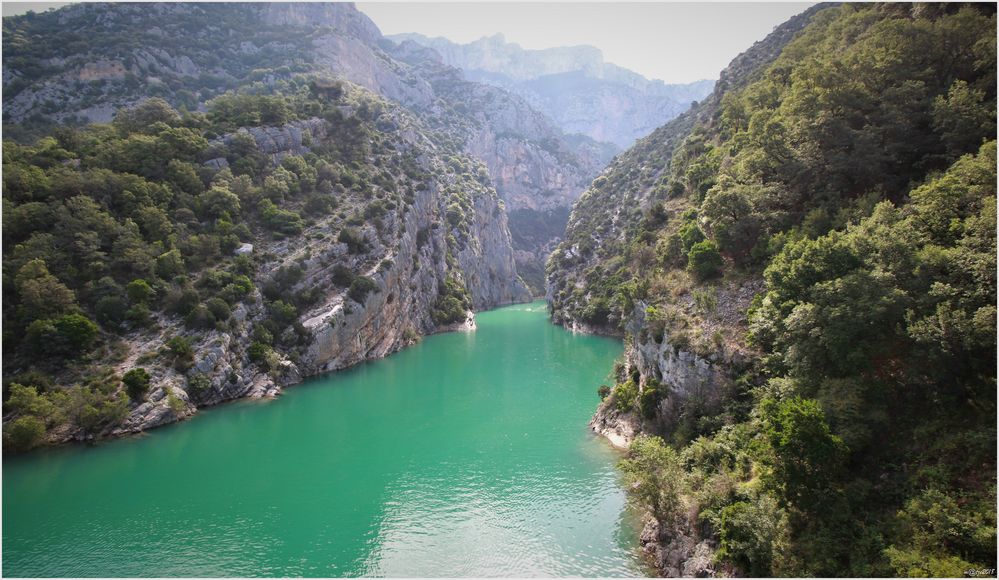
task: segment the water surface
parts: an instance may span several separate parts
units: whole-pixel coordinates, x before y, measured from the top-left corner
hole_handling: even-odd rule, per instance
[[[64,448],[8,458],[3,463],[3,576],[644,576],[636,551],[636,530],[615,470],[616,452],[587,431],[586,423],[597,402],[595,391],[622,350],[619,340],[571,334],[547,322],[542,302],[481,313],[477,332],[436,335],[400,353],[291,388],[278,401],[233,403],[209,410],[184,423],[91,448]]]

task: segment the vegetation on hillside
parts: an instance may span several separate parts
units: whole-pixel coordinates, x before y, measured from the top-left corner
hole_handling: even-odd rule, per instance
[[[670,485],[689,502],[719,544],[719,559],[751,575],[963,575],[965,569],[993,567],[996,545],[996,306],[996,20],[994,6],[885,4],[826,8],[754,81],[723,94],[716,109],[678,121],[665,141],[646,140],[599,177],[575,209],[567,238],[550,263],[556,311],[604,328],[622,328],[637,307],[645,308],[641,340],[666,337],[674,347],[704,355],[739,350],[752,362],[730,365],[735,387],[720,408],[686,408],[678,423],[659,425],[661,436],[678,450],[685,483]],[[643,486],[674,461],[654,444],[635,444],[626,471]],[[737,321],[720,319],[718,297],[760,277],[766,284]],[[610,401],[641,413],[643,401],[634,377],[623,376]],[[610,193],[636,203],[608,206]],[[634,467],[652,462],[646,473]]]
[[[248,241],[258,245],[302,234],[344,244],[354,269],[342,265],[333,277],[351,301],[360,304],[380,287],[367,275],[392,263],[373,247],[392,249],[400,220],[415,201],[416,192],[432,186],[418,150],[405,146],[395,133],[404,117],[380,98],[349,86],[302,76],[270,87],[252,86],[210,100],[206,113],[180,113],[161,99],[149,99],[132,109],[120,111],[112,124],[58,129],[30,144],[3,142],[3,319],[5,444],[20,450],[41,443],[47,430],[69,428],[95,434],[116,425],[149,391],[150,374],[138,365],[117,378],[113,368],[123,360],[123,340],[160,329],[176,335],[148,356],[186,373],[194,360],[191,345],[213,331],[235,331],[234,311],[262,296],[267,316],[255,324],[249,358],[266,371],[277,365],[275,351],[294,357],[304,335],[298,316],[324,296],[328,289],[300,285],[304,270],[296,262],[259,274],[269,258],[258,251],[238,256],[235,250]],[[441,189],[449,210],[439,218],[449,233],[447,252],[458,251],[469,241],[472,196],[492,192],[481,168],[452,150]],[[272,156],[261,151],[247,127],[276,127],[307,120],[330,138],[306,140],[304,154]],[[208,387],[205,376],[192,372],[186,376],[188,398],[196,403]],[[451,274],[445,294],[465,306],[468,295],[458,274]],[[451,298],[443,304],[441,319],[453,318]]]

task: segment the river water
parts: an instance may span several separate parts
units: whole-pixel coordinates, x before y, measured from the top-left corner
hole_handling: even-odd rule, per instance
[[[639,576],[647,574],[637,555],[636,517],[627,508],[615,464],[620,455],[586,430],[597,401],[596,391],[623,348],[615,339],[575,335],[548,323],[542,301],[480,313],[477,332],[437,335],[397,354],[294,386],[276,401],[243,401],[206,410],[188,422],[94,447],[70,447],[5,458],[3,465],[3,576]]]

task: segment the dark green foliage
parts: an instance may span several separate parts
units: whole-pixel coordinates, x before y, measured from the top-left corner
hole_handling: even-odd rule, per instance
[[[775,491],[784,504],[818,516],[823,514],[827,505],[832,502],[833,488],[842,471],[848,451],[840,438],[832,434],[821,409],[816,401],[795,398],[782,401],[767,399],[761,402],[760,407],[764,436],[767,448],[762,460],[771,470],[766,479],[767,486]]]
[[[149,302],[154,295],[154,291],[147,281],[142,279],[135,279],[128,284],[126,288],[126,292],[130,301],[137,304],[145,304]]]
[[[240,127],[266,125],[282,125],[292,119],[292,113],[285,100],[275,96],[239,94],[226,94],[212,100],[208,105],[210,120],[224,130],[231,131]]]
[[[443,287],[439,289],[437,300],[431,312],[435,324],[440,325],[450,324],[464,321],[467,316],[467,312],[471,305],[471,300],[463,283],[457,277],[448,277],[445,281]]]
[[[613,390],[613,401],[618,411],[625,412],[631,411],[635,406],[639,396],[638,386],[633,379],[629,379],[616,385]]]
[[[207,376],[203,374],[196,374],[188,378],[187,385],[187,392],[195,398],[199,398],[205,395],[211,388],[211,383]]]
[[[368,294],[379,289],[377,282],[366,276],[356,276],[351,283],[347,294],[351,299],[359,304],[363,304]]]
[[[354,275],[351,269],[345,266],[339,264],[334,266],[331,279],[333,283],[339,287],[345,288],[350,286],[354,279]]]
[[[217,323],[228,321],[231,315],[231,311],[227,302],[221,298],[216,297],[208,300],[206,303],[206,307],[209,312]]]
[[[151,377],[147,371],[140,367],[131,369],[123,375],[122,381],[131,400],[135,402],[140,402],[145,396],[149,389]]]
[[[693,245],[687,255],[688,259],[687,270],[693,274],[698,280],[706,280],[718,276],[721,272],[724,265],[724,262],[714,242],[708,240],[704,240]]]
[[[344,228],[339,232],[337,240],[341,243],[345,243],[348,247],[348,251],[352,254],[362,254],[367,252],[367,244],[362,233],[353,228]]]
[[[283,329],[297,321],[298,313],[296,307],[293,305],[281,300],[270,303],[269,308],[271,319],[276,325],[279,330]]]
[[[773,500],[765,495],[750,501],[739,501],[725,506],[720,515],[719,546],[718,556],[735,564],[752,577],[769,577],[775,575],[772,571],[774,544],[780,531],[780,510]]]
[[[651,419],[655,416],[658,404],[662,396],[661,390],[663,385],[655,383],[654,385],[651,379],[643,389],[638,398],[638,405],[643,417],[647,419]]]
[[[734,345],[747,326],[730,313],[734,290],[766,280],[748,313],[749,343],[735,344],[744,353],[759,354],[723,399],[723,410],[702,410],[696,400],[676,400],[678,421],[647,428],[668,430],[686,457],[709,452],[719,460],[689,457],[700,520],[718,544],[720,561],[755,576],[962,575],[966,569],[993,567],[995,549],[995,29],[994,9],[970,4],[851,4],[814,10],[807,28],[787,42],[786,29],[734,62],[720,99],[710,99],[619,156],[576,203],[564,241],[551,256],[549,278],[553,308],[566,321],[609,322],[632,316],[626,307],[638,297],[652,314],[632,340],[667,340],[673,349],[692,350],[698,337],[720,336],[700,355],[726,359]],[[613,396],[623,412],[647,408],[633,381],[622,381]]]
[[[44,422],[38,418],[30,415],[19,417],[11,421],[3,427],[3,441],[4,447],[18,451],[23,451],[28,450],[38,445],[42,440],[46,430]]]
[[[175,336],[166,341],[166,345],[168,349],[169,356],[172,357],[174,366],[178,370],[185,371],[192,366],[193,362],[194,352],[190,341],[183,337],[179,336]]]
[[[56,319],[36,320],[28,326],[26,334],[26,341],[32,352],[37,356],[57,355],[71,357],[81,354],[91,347],[98,334],[98,326],[81,314],[66,314]]]
[[[648,509],[658,520],[668,525],[681,516],[682,502],[680,498],[685,486],[685,478],[681,462],[675,450],[657,437],[640,436],[631,443],[627,458],[621,461],[619,465],[624,474],[626,483],[631,490],[630,499],[636,502],[640,507]]]
[[[606,399],[611,393],[611,388],[606,385],[602,385],[598,388],[597,393],[601,400],[602,401]]]
[[[290,210],[279,209],[270,199],[262,199],[257,207],[262,221],[266,227],[280,236],[294,235],[301,232],[304,227],[304,223],[298,213]]]
[[[272,348],[269,345],[259,341],[254,341],[247,350],[247,354],[251,361],[265,369],[269,369],[269,358],[272,352]]]

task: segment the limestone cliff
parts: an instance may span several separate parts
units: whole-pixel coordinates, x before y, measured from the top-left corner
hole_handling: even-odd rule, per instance
[[[50,122],[109,121],[118,108],[155,95],[190,110],[203,109],[207,101],[227,91],[256,84],[257,90],[275,87],[297,73],[318,73],[348,80],[409,108],[430,128],[450,135],[468,153],[482,160],[510,212],[518,265],[536,295],[543,292],[543,263],[563,232],[569,207],[607,159],[602,146],[583,137],[568,138],[557,126],[522,99],[500,88],[466,81],[458,71],[441,62],[440,55],[411,43],[401,47],[383,38],[375,25],[350,3],[276,3],[174,4],[79,4],[31,18],[20,17],[4,19],[4,118],[12,135],[31,135],[36,126]],[[98,43],[81,42],[77,36],[104,39]]]

